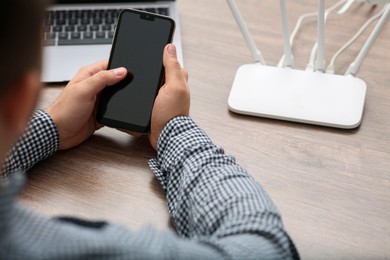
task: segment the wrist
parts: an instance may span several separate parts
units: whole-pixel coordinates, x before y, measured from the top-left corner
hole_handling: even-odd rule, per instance
[[[62,139],[62,135],[61,130],[59,126],[60,125],[59,120],[54,111],[51,107],[49,107],[43,111],[49,116],[53,123],[56,129],[58,137],[59,144],[58,149],[61,150],[62,150],[62,143],[63,143]]]
[[[70,148],[70,145],[68,145],[67,137],[63,129],[61,121],[59,116],[55,113],[55,109],[53,109],[50,107],[45,110],[45,111],[51,119],[55,125],[58,136],[59,144],[58,149],[61,150],[65,150]]]
[[[6,174],[17,170],[21,170],[25,171],[29,169],[39,161],[44,159],[55,153],[59,147],[59,138],[56,126],[49,114],[43,110],[39,109],[34,112],[26,130],[26,131],[19,141],[15,145],[12,151],[6,159],[6,162],[4,166],[4,170]]]
[[[156,150],[160,153],[164,150],[170,141],[171,140],[177,136],[194,128],[198,128],[197,126],[191,118],[186,116],[177,116],[173,118],[165,125],[164,125],[158,135],[154,135],[156,147]]]
[[[151,145],[154,148],[157,152],[159,140],[161,135],[164,131],[164,129],[171,123],[169,122],[176,120],[174,119],[180,116],[176,116],[165,123],[157,123],[152,125],[151,128],[150,132],[148,137]],[[153,124],[153,119],[152,122]]]

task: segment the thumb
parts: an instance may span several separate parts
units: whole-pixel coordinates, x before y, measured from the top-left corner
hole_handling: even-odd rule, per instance
[[[110,86],[117,83],[126,77],[127,73],[128,73],[126,68],[122,67],[110,70],[103,70],[84,80],[83,83],[87,86],[85,87],[89,89],[90,93],[97,94],[101,92],[106,86]]]
[[[169,44],[165,47],[163,57],[163,62],[165,70],[165,82],[169,82],[173,80],[182,80],[183,78],[181,65],[177,59],[176,47],[172,44]]]

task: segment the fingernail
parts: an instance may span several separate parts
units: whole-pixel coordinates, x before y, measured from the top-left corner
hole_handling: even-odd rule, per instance
[[[122,67],[121,68],[117,68],[113,70],[113,72],[117,77],[121,77],[122,76],[126,73],[127,73],[127,72],[126,68]]]
[[[176,49],[175,45],[171,44],[169,44],[167,49],[170,56],[176,56]]]

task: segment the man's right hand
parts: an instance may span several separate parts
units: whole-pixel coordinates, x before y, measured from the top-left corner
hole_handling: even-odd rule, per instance
[[[180,116],[189,116],[190,100],[190,94],[187,82],[188,82],[188,74],[181,66],[177,59],[176,48],[173,44],[169,44],[164,48],[163,61],[165,69],[165,84],[160,89],[155,101],[152,113],[151,122],[151,130],[149,136],[150,143],[155,150],[157,150],[157,142],[162,130],[169,121],[175,117]]]

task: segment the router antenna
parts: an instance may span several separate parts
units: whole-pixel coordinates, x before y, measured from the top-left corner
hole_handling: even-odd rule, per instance
[[[290,36],[290,45],[293,46],[294,40],[304,20],[308,18],[317,18],[318,16],[318,12],[314,12],[310,13],[306,13],[300,16],[297,21],[293,30]],[[325,21],[326,22],[327,15],[328,15],[347,1],[348,0],[340,0],[337,3],[325,10]],[[317,44],[315,44],[315,49],[313,46],[312,50],[313,54],[311,54],[310,58],[310,62],[307,67],[307,70],[313,70],[314,66],[315,55],[317,51]],[[283,66],[285,57],[283,55],[278,64],[278,68]]]
[[[318,42],[316,42],[311,51],[310,54],[309,62],[306,67],[306,71],[313,71],[315,67],[315,63],[318,45]],[[342,0],[325,10],[324,21],[325,27],[327,20],[328,16],[336,9],[341,5],[347,1],[348,0]],[[315,13],[314,13],[317,18],[318,16],[318,12],[317,12]],[[324,66],[325,68],[325,65]]]
[[[360,68],[361,65],[368,52],[372,46],[375,40],[378,36],[383,27],[390,15],[390,4],[386,4],[384,8],[384,12],[374,29],[367,40],[356,58],[351,64],[348,69],[346,73],[346,75],[351,75],[355,76]]]
[[[252,57],[254,61],[264,65],[265,63],[264,59],[261,53],[257,47],[241,15],[239,11],[235,0],[227,0],[228,4],[235,19],[239,27],[248,46],[251,52]]]
[[[338,14],[342,14],[346,12],[355,1],[356,0],[348,0],[345,4],[338,12]]]
[[[318,22],[317,41],[318,44],[317,55],[316,70],[322,71],[322,73],[325,69],[324,54],[324,45],[325,15],[325,1],[323,0],[319,0]]]
[[[293,67],[293,58],[290,41],[289,38],[288,19],[286,5],[286,1],[284,0],[280,0],[280,6],[282,22],[283,37],[284,55],[284,66],[289,67]]]
[[[363,25],[350,40],[341,47],[333,56],[327,68],[327,73],[334,73],[334,68],[336,59],[351,45],[355,42],[358,38],[367,28],[369,26],[376,20],[380,18],[383,14],[384,12],[383,8],[382,10],[373,16],[363,24]]]

